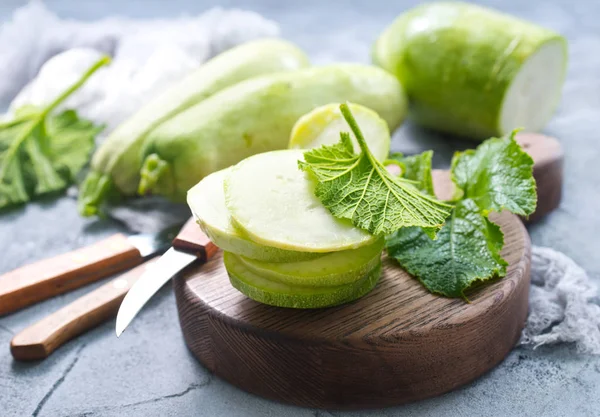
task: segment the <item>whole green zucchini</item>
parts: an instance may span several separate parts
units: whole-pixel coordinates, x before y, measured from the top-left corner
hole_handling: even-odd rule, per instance
[[[339,64],[329,66],[308,68],[292,72],[268,75],[248,80],[226,89],[181,113],[150,133],[144,145],[144,159],[139,190],[141,194],[151,193],[163,195],[178,201],[184,201],[187,191],[206,175],[234,164],[251,155],[272,150],[286,148],[292,128],[300,117],[315,108],[329,103],[350,101],[373,109],[386,121],[392,131],[402,123],[406,112],[406,99],[401,85],[394,76],[378,67],[354,64]]]
[[[80,189],[79,202],[79,210],[82,215],[89,216],[97,214],[100,205],[107,199],[115,195],[135,195],[139,180],[139,171],[141,164],[140,154],[141,148],[147,134],[166,120],[223,89],[243,80],[260,75],[277,72],[294,70],[309,66],[309,59],[300,49],[286,41],[274,39],[264,39],[246,43],[231,49],[215,57],[163,93],[157,96],[114,130],[93,156],[91,170]]]
[[[476,139],[505,134],[519,127],[529,131],[538,131],[547,123],[559,101],[566,70],[567,52],[565,39],[556,33],[533,24],[486,8],[464,3],[433,3],[414,8],[399,16],[390,27],[386,29],[376,42],[373,49],[374,62],[397,76],[406,90],[410,101],[409,116],[424,126]]]

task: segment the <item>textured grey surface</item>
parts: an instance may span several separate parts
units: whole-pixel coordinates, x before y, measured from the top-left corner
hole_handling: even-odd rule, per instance
[[[97,284],[48,301],[0,319],[0,415],[7,416],[401,416],[598,416],[600,412],[600,358],[578,357],[569,346],[532,351],[517,349],[496,369],[467,386],[437,398],[396,408],[349,413],[308,410],[275,403],[247,394],[210,375],[187,351],[179,329],[174,299],[170,288],[164,288],[118,341],[114,336],[114,322],[107,323],[66,345],[44,362],[24,364],[13,361],[7,348],[13,334],[92,289]],[[570,64],[561,107],[545,132],[560,138],[566,151],[566,184],[563,204],[556,212],[530,230],[534,244],[554,247],[572,257],[597,280],[600,274],[599,242],[600,222],[597,218],[600,184],[598,129],[600,116],[600,3],[592,0],[534,1],[506,0],[485,3],[553,28],[565,34],[570,43]],[[370,45],[378,33],[397,14],[417,2],[411,1],[330,1],[306,0],[295,3],[275,0],[220,1],[223,7],[235,6],[255,10],[280,22],[284,36],[298,43],[310,53],[315,62],[346,61],[368,61]],[[0,215],[0,273],[29,262],[85,245],[119,229],[115,223],[84,220],[77,216],[74,201],[63,198],[41,202]],[[218,3],[198,0],[85,0],[53,0],[46,3],[61,16],[87,20],[114,14],[136,17],[174,16],[183,13],[198,13]],[[394,149],[410,152],[430,148],[437,151],[436,164],[445,165],[454,149],[467,146],[464,142],[446,139],[406,124],[395,137]],[[25,3],[18,0],[1,0],[0,21],[7,19],[15,8]]]

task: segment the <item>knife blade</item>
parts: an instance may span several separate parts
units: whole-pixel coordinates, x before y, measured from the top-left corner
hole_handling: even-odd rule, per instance
[[[127,293],[118,310],[115,330],[118,338],[143,307],[161,287],[179,272],[196,261],[204,263],[218,251],[216,247],[201,230],[194,220],[190,219],[173,241],[173,247],[169,249],[149,268],[144,272]]]
[[[86,247],[27,265],[4,274],[0,276],[0,316],[49,298],[69,291],[138,265],[154,255],[164,252],[170,245],[171,240],[182,225],[178,224],[167,228],[158,233],[135,234],[129,235],[118,233]]]

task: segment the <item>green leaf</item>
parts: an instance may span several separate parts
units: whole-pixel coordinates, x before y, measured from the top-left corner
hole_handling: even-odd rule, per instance
[[[87,163],[94,146],[94,139],[104,128],[104,126],[95,125],[93,122],[80,118],[74,110],[67,110],[47,120],[46,125],[47,134],[50,144],[50,149],[49,154],[55,167],[66,174],[71,182],[75,180],[76,176]]]
[[[500,212],[505,209],[519,215],[529,215],[535,211],[537,199],[535,179],[533,177],[533,160],[519,145],[514,139],[516,130],[510,136],[501,138],[491,138],[482,143],[477,149],[455,154],[452,163],[452,180],[463,193],[463,198],[473,200],[484,213],[492,211]]]
[[[63,189],[67,186],[66,180],[62,178],[53,165],[51,161],[41,148],[39,138],[32,136],[25,141],[25,150],[31,163],[31,167],[35,175],[36,181],[34,192],[35,195],[39,195]]]
[[[478,282],[483,282],[496,277],[503,277],[506,273],[507,262],[499,255],[503,244],[503,235],[499,227],[487,219],[473,200],[467,199],[459,202],[437,236],[437,240],[432,240],[419,228],[404,228],[397,231],[386,239],[388,254],[396,259],[405,270],[417,278],[429,291],[449,297],[461,297],[466,299],[464,292]]]
[[[0,208],[25,202],[29,200],[28,190],[26,188],[23,172],[23,168],[21,158],[17,157],[13,158],[6,158],[4,154],[0,154],[0,166],[4,175],[3,179],[0,183]]]
[[[354,225],[376,235],[389,234],[403,227],[416,226],[439,229],[450,212],[451,206],[441,203],[433,197],[422,193],[409,181],[393,176],[370,152],[363,136],[347,105],[342,103],[340,109],[356,138],[361,150],[361,154],[355,155],[349,133],[342,132],[340,143],[307,151],[304,155],[305,161],[299,161],[299,167],[313,175],[316,180],[315,194],[327,209],[336,217],[351,219]]]
[[[498,226],[491,222],[487,216],[492,211],[508,210],[516,214],[529,215],[535,210],[537,199],[532,158],[523,151],[514,139],[515,131],[510,136],[502,138],[491,138],[480,145],[477,149],[455,154],[452,163],[452,178],[458,189],[455,208],[444,226],[439,232],[435,241],[428,238],[425,231],[416,228],[402,229],[388,237],[386,245],[389,255],[397,259],[401,266],[420,280],[425,287],[431,291],[450,297],[465,297],[464,292],[478,282],[482,282],[505,275],[507,263],[500,255],[503,244],[503,236]]]
[[[433,151],[425,151],[423,153],[411,156],[405,156],[400,153],[395,153],[390,155],[390,159],[384,162],[384,166],[393,163],[397,164],[402,170],[401,176],[407,180],[414,181],[417,188],[421,191],[429,195],[434,196],[431,164],[433,155]]]
[[[44,109],[29,105],[16,110],[14,119],[0,123],[0,209],[29,201],[33,197],[62,190],[74,181],[77,174],[87,162],[94,145],[94,138],[103,129],[89,121],[80,119],[74,111],[68,110],[55,115],[51,112],[71,94],[79,88],[96,70],[110,61],[107,56],[97,62],[74,84]]]

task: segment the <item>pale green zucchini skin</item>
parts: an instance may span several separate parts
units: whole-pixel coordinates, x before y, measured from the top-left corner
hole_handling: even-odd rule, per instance
[[[327,253],[315,259],[292,262],[268,262],[252,259],[242,256],[238,256],[239,260],[243,263],[246,268],[255,274],[269,280],[292,286],[311,287],[329,287],[350,284],[364,278],[365,274],[374,269],[381,261],[381,254],[383,250],[383,238],[374,244],[356,249]]]
[[[319,106],[334,102],[350,101],[373,109],[387,122],[391,131],[399,126],[404,119],[407,103],[402,86],[394,76],[378,67],[354,64],[338,64],[258,77],[239,83],[220,92],[171,119],[149,134],[145,143],[143,154],[145,158],[139,192],[143,194],[150,193],[163,195],[177,201],[184,201],[187,191],[206,175],[234,164],[251,155],[277,149],[285,149],[293,126],[301,116]]]
[[[291,43],[276,39],[262,39],[237,46],[217,56],[204,64],[188,76],[150,101],[132,116],[115,129],[95,153],[91,163],[91,170],[80,190],[79,205],[80,214],[88,216],[97,214],[99,207],[110,194],[130,196],[136,194],[140,178],[139,173],[142,161],[140,153],[147,134],[162,123],[188,108],[200,102],[225,88],[252,77],[277,72],[295,70],[309,66],[309,60],[305,53]]]
[[[524,62],[544,45],[555,41],[564,54],[563,81],[566,70],[566,40],[556,33],[536,25],[490,9],[459,2],[442,2],[419,6],[402,14],[381,35],[376,42],[372,51],[372,58],[375,63],[398,77],[406,91],[410,101],[409,116],[423,126],[478,140],[508,133],[499,125],[505,93]],[[560,89],[556,101],[560,96],[561,85],[548,87]]]
[[[230,279],[232,286],[248,297],[260,303],[280,307],[303,309],[308,309],[330,307],[350,302],[362,297],[370,292],[377,284],[381,275],[382,265],[380,259],[373,269],[365,273],[364,277],[348,284],[326,287],[316,287],[291,285],[271,280],[255,273],[247,268],[237,255],[225,251],[223,260]]]

